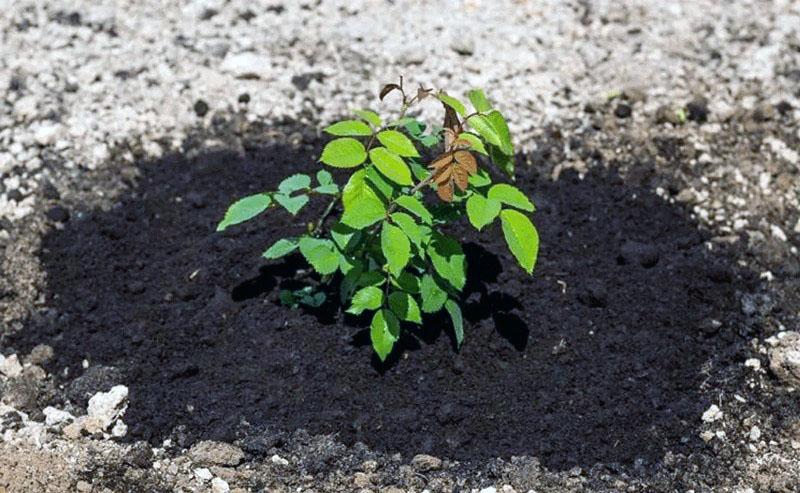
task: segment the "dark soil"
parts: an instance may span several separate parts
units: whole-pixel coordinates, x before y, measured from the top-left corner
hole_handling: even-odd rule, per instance
[[[118,374],[132,392],[127,416],[131,438],[159,442],[169,436],[186,446],[199,439],[242,439],[248,451],[259,454],[281,444],[282,435],[303,427],[312,433],[336,433],[344,443],[364,442],[374,449],[410,455],[423,452],[468,461],[515,455],[535,455],[548,467],[559,469],[596,464],[642,465],[660,460],[669,449],[687,452],[702,445],[697,437],[701,414],[717,396],[701,392],[713,366],[729,364],[742,339],[729,328],[740,326],[737,291],[746,289],[753,276],[734,268],[725,256],[707,250],[704,236],[681,210],[644,189],[628,186],[612,172],[593,171],[582,180],[569,172],[553,183],[524,168],[517,183],[535,197],[542,247],[534,277],[527,277],[513,262],[497,225],[480,235],[466,226],[454,232],[467,243],[471,280],[465,292],[466,340],[460,351],[455,351],[448,320],[436,316],[402,340],[402,350],[385,367],[378,364],[369,345],[366,320],[342,316],[331,303],[313,311],[291,310],[277,302],[280,286],[296,287],[315,279],[295,279],[305,265],[299,257],[267,264],[258,255],[277,238],[304,230],[305,222],[317,218],[313,207],[294,220],[278,210],[221,236],[212,230],[232,199],[274,186],[291,172],[314,169],[311,151],[276,144],[249,152],[246,157],[221,153],[142,164],[139,184],[110,210],[75,211],[45,238],[41,258],[48,274],[47,308],[12,343],[23,349],[47,341],[55,347],[54,373],[70,367],[66,384],[83,373],[80,362],[88,358],[92,372]]]

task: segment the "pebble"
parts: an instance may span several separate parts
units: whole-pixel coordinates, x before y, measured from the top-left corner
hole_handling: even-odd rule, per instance
[[[753,426],[750,431],[749,434],[749,439],[754,442],[758,442],[760,440],[761,436],[761,431],[758,426]]]
[[[19,361],[18,357],[15,353],[7,357],[0,355],[0,373],[10,378],[18,377],[22,374],[23,368]]]
[[[775,344],[768,350],[769,362],[769,366],[772,373],[785,384],[795,387],[800,387],[800,333],[796,332],[782,332],[776,337]]]
[[[51,360],[54,354],[53,348],[51,346],[44,344],[39,344],[34,347],[31,351],[27,359],[29,363],[37,365],[41,365],[46,363]]]
[[[212,473],[211,472],[208,468],[196,468],[198,469],[194,469],[194,473],[195,477],[202,481],[210,481],[213,477]]]
[[[433,471],[441,469],[442,465],[442,460],[436,457],[430,455],[424,454],[419,454],[414,456],[411,463],[413,468],[421,472]]]
[[[702,421],[707,423],[711,423],[717,421],[723,417],[723,413],[716,404],[712,404],[702,415]]]
[[[233,445],[221,442],[211,441],[202,441],[193,445],[189,451],[189,456],[196,462],[205,465],[236,466],[244,459],[244,453],[240,448]]]
[[[289,461],[286,459],[276,454],[271,457],[271,462],[275,465],[281,466],[284,467],[289,465]]]
[[[230,492],[230,488],[227,482],[219,477],[216,477],[211,480],[211,489],[212,493],[226,493]]]
[[[472,38],[466,37],[459,35],[452,40],[450,44],[450,48],[455,52],[460,55],[466,56],[473,55],[475,51],[475,44]]]
[[[99,427],[99,431],[104,431],[108,429],[116,419],[120,418],[124,414],[127,407],[128,389],[125,385],[117,385],[107,392],[101,392],[96,394],[89,400],[87,412],[93,426],[87,427],[87,431],[96,432],[92,428]]]
[[[633,112],[632,108],[629,104],[625,103],[619,103],[616,107],[614,111],[615,116],[621,119],[629,118]]]
[[[48,406],[43,409],[43,413],[45,416],[45,422],[48,426],[52,426],[61,424],[65,423],[69,421],[74,421],[75,417],[71,413],[55,408],[51,406]]]
[[[246,53],[230,54],[227,55],[220,66],[221,71],[230,73],[238,78],[247,79],[268,78],[271,71],[271,64],[269,58],[252,52],[244,52]]]

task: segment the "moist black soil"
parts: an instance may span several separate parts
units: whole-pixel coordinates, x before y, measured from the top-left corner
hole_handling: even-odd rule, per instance
[[[628,185],[612,171],[594,170],[582,179],[570,171],[550,182],[522,164],[517,184],[534,197],[539,210],[533,215],[542,239],[539,262],[531,278],[514,265],[497,224],[480,234],[467,226],[451,231],[466,243],[470,281],[465,291],[466,340],[456,352],[448,319],[429,316],[423,328],[409,330],[389,364],[379,365],[369,344],[366,319],[344,316],[332,302],[312,311],[281,306],[278,291],[317,282],[297,255],[281,262],[265,262],[259,254],[279,237],[300,233],[324,205],[316,204],[295,218],[276,210],[221,235],[213,227],[234,198],[274,187],[287,174],[316,169],[311,149],[273,144],[240,155],[218,151],[193,158],[177,156],[141,165],[141,179],[109,210],[74,211],[64,228],[54,228],[46,238],[40,255],[48,275],[47,308],[12,342],[23,348],[47,341],[55,347],[54,371],[71,368],[64,382],[71,389],[109,372],[130,388],[129,437],[158,443],[169,436],[186,446],[200,439],[242,439],[253,454],[281,444],[281,435],[302,428],[316,434],[335,434],[346,444],[362,442],[377,450],[409,456],[421,452],[468,461],[516,455],[535,455],[548,467],[559,469],[596,464],[645,464],[660,460],[668,449],[689,452],[701,444],[697,437],[700,415],[717,396],[702,391],[714,365],[729,365],[741,340],[730,328],[739,326],[737,291],[752,281],[750,274],[737,271],[723,255],[708,251],[704,235],[683,211],[644,189]],[[71,394],[82,405],[89,393]],[[84,357],[92,365],[86,373],[80,366]]]

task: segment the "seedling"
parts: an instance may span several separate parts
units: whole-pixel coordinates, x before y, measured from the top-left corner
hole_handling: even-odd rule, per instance
[[[352,171],[344,187],[339,187],[328,170],[320,169],[313,180],[308,174],[295,174],[282,181],[276,190],[245,197],[231,205],[217,228],[217,232],[255,217],[271,208],[280,207],[296,216],[314,196],[330,196],[330,200],[321,217],[300,236],[279,239],[262,254],[270,261],[298,251],[325,282],[340,279],[339,300],[349,314],[371,313],[371,344],[382,362],[391,352],[405,323],[423,325],[423,315],[445,310],[451,318],[458,347],[464,339],[464,323],[458,299],[466,281],[466,258],[459,240],[445,233],[448,225],[465,217],[481,232],[498,219],[508,247],[524,271],[531,275],[537,258],[539,243],[538,232],[526,214],[534,212],[534,205],[524,193],[510,183],[494,183],[487,162],[491,162],[512,181],[514,177],[514,150],[506,120],[479,89],[466,94],[474,109],[471,113],[459,99],[421,86],[411,94],[407,93],[401,77],[399,84],[386,84],[379,93],[381,101],[394,92],[403,97],[398,118],[386,122],[372,110],[355,111],[357,118],[336,122],[324,131],[336,137],[325,145],[319,160],[324,166]],[[443,126],[429,129],[424,123],[406,114],[410,108],[426,100],[439,100],[445,108]],[[308,287],[300,291],[282,293],[282,302],[292,306],[302,304],[317,306],[325,299]],[[325,221],[338,210],[342,213],[333,221]]]

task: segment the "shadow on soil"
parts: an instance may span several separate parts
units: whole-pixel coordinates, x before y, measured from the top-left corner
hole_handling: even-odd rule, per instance
[[[710,365],[729,363],[740,340],[728,327],[736,327],[739,310],[735,293],[751,278],[704,248],[704,234],[678,209],[646,190],[626,185],[613,171],[592,171],[583,179],[569,172],[553,183],[523,168],[517,184],[533,195],[539,210],[533,215],[543,242],[535,276],[521,274],[506,249],[497,223],[480,235],[467,227],[452,231],[467,244],[471,280],[465,292],[466,340],[460,352],[454,351],[447,319],[430,317],[423,328],[409,330],[389,367],[378,368],[369,346],[365,320],[345,317],[330,302],[317,310],[291,310],[278,303],[278,289],[318,282],[298,256],[269,264],[258,255],[279,237],[301,233],[324,205],[314,204],[296,219],[278,211],[219,235],[213,228],[232,199],[276,186],[289,173],[314,170],[312,149],[274,144],[255,149],[244,157],[219,151],[190,159],[179,156],[142,164],[139,183],[109,211],[76,212],[63,229],[55,229],[45,238],[40,256],[48,275],[47,310],[12,342],[25,349],[46,341],[56,349],[52,370],[61,375],[70,367],[66,395],[83,406],[90,393],[120,382],[130,386],[129,437],[159,442],[168,436],[185,446],[199,439],[242,439],[248,452],[265,455],[286,433],[302,427],[313,433],[337,433],[344,443],[364,442],[374,449],[411,455],[422,452],[469,461],[532,454],[553,470],[604,463],[623,467],[658,462],[667,450],[689,451],[698,446],[698,418],[714,397],[700,391]],[[83,358],[92,364],[88,371],[80,369]]]

